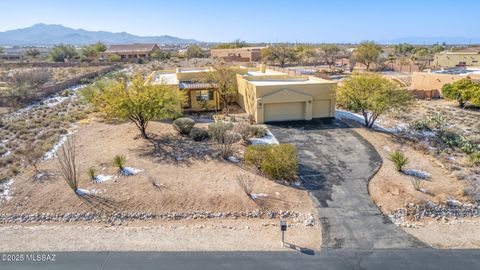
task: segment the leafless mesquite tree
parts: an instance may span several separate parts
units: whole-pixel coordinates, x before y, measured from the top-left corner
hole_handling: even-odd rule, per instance
[[[70,188],[74,191],[76,195],[81,195],[78,190],[78,183],[79,179],[78,166],[76,162],[76,152],[75,139],[73,136],[65,142],[60,149],[57,155],[57,167],[62,177],[66,182]]]

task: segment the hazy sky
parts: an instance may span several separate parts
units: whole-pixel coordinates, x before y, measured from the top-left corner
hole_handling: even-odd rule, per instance
[[[171,35],[184,38],[192,38],[203,41],[230,41],[238,38],[251,42],[356,42],[364,40],[379,40],[409,37],[457,37],[480,38],[480,0],[399,0],[395,1],[359,0],[263,0],[252,1],[188,0],[174,1],[132,0],[0,0],[0,31],[26,27],[38,23],[57,24],[89,30],[101,30],[119,32],[124,31],[139,35]]]

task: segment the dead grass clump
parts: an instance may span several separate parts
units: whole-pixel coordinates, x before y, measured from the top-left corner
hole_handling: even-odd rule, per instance
[[[439,194],[435,196],[434,195],[433,202],[439,205],[445,205],[450,196],[446,195],[448,194],[442,193],[440,194]]]
[[[255,185],[256,179],[255,175],[254,177],[248,176],[244,174],[239,174],[237,177],[237,182],[244,192],[250,199],[255,200],[252,196],[253,189]]]

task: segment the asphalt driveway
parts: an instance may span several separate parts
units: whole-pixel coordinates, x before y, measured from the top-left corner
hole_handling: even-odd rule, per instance
[[[382,162],[381,158],[371,144],[339,120],[324,122],[319,120],[306,122],[283,122],[269,125],[270,130],[281,143],[291,143],[297,146],[299,163],[299,172],[304,188],[309,190],[316,205],[322,227],[322,249],[358,249],[369,250],[374,249],[426,247],[426,245],[395,226],[388,218],[383,215],[373,202],[368,193],[368,182],[381,166]]]

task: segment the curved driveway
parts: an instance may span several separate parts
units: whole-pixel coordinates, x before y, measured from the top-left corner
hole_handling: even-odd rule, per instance
[[[315,202],[322,227],[322,248],[367,249],[426,247],[422,242],[398,228],[385,216],[381,213],[371,199],[368,193],[368,182],[381,166],[382,162],[381,158],[371,144],[339,120],[334,120],[328,124],[320,121],[302,122],[286,122],[269,125],[270,130],[281,143],[291,143],[297,146],[299,163],[299,174],[303,181],[303,187],[309,190],[311,195]]]

